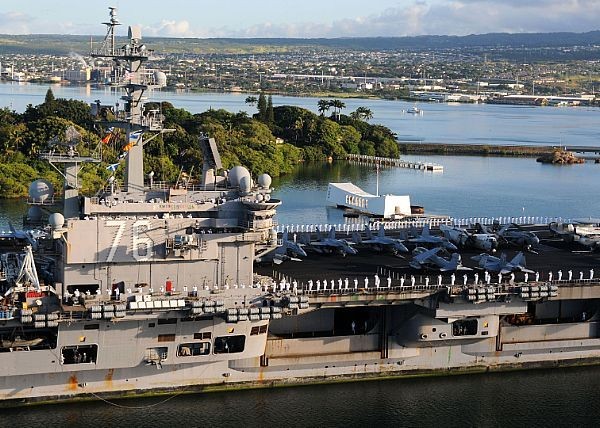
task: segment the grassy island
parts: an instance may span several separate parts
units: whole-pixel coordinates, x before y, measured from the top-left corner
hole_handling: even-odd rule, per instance
[[[342,114],[345,104],[340,100],[321,100],[318,105],[320,114],[315,114],[305,109],[292,106],[273,106],[271,98],[261,95],[257,97],[248,97],[247,102],[257,106],[258,112],[251,117],[244,112],[233,113],[223,110],[210,110],[196,115],[165,102],[158,103],[147,108],[158,108],[165,117],[165,127],[176,130],[153,139],[145,148],[145,173],[153,171],[157,180],[174,181],[182,171],[190,174],[193,181],[199,177],[202,157],[198,144],[198,136],[202,133],[214,137],[220,150],[224,168],[228,169],[239,164],[244,165],[255,175],[265,172],[275,176],[291,172],[295,164],[302,161],[323,160],[330,157],[341,158],[350,153],[393,157],[397,157],[399,152],[395,137],[391,130],[383,126],[368,124],[372,114],[368,108],[361,107],[348,115]],[[112,172],[107,167],[120,161],[124,154],[125,136],[118,130],[108,130],[92,120],[89,105],[80,101],[55,98],[52,91],[48,90],[44,103],[36,106],[29,105],[23,114],[2,108],[0,114],[0,198],[27,197],[28,186],[36,178],[46,178],[58,189],[62,188],[61,176],[48,164],[38,159],[39,153],[46,151],[63,138],[66,129],[72,126],[81,134],[81,141],[77,146],[77,152],[84,156],[101,149],[102,163],[87,166],[79,176],[82,194],[89,195],[105,184]],[[124,167],[120,165],[115,172],[117,180],[122,179]]]

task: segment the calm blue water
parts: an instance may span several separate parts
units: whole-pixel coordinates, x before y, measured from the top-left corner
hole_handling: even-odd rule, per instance
[[[372,122],[386,125],[396,133],[401,140],[416,140],[429,142],[482,144],[567,145],[600,146],[600,109],[583,107],[564,108],[550,107],[529,107],[498,105],[433,103],[419,105],[425,111],[423,116],[403,114],[412,104],[402,101],[347,99],[345,112],[350,112],[361,106],[370,108],[374,115]],[[47,90],[50,86],[57,97],[80,99],[89,102],[99,99],[106,104],[119,102],[120,92],[112,88],[103,88],[51,85],[0,83],[0,107],[8,107],[22,112],[29,103],[35,105],[43,102]],[[223,94],[155,91],[149,95],[152,101],[170,101],[177,107],[196,113],[212,108],[217,109],[222,108],[234,112],[243,111],[254,113],[256,109],[243,103],[248,94],[229,93]],[[316,113],[318,99],[309,97],[295,97],[273,96],[274,105],[293,105],[307,108]]]
[[[478,157],[466,156],[402,156],[406,159],[435,162],[444,165],[444,173],[435,173],[397,168],[380,169],[379,190],[380,194],[410,195],[412,204],[424,206],[427,213],[450,215],[457,218],[484,216],[553,216],[573,218],[600,215],[600,198],[597,193],[597,184],[600,177],[600,165],[589,162],[581,165],[562,166],[544,165],[531,158]],[[278,212],[278,221],[283,224],[301,224],[344,223],[343,211],[326,206],[327,183],[350,181],[369,192],[376,193],[376,174],[372,166],[355,165],[344,162],[329,164],[300,165],[295,174],[274,180],[275,196],[284,201]]]

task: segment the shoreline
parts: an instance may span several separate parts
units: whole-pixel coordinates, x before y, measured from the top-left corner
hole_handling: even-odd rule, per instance
[[[552,154],[558,148],[550,146],[529,146],[513,145],[509,146],[499,145],[483,145],[465,144],[443,143],[436,143],[406,142],[398,141],[399,149],[402,154],[420,154],[443,155],[461,155],[484,156],[524,157],[535,157]]]

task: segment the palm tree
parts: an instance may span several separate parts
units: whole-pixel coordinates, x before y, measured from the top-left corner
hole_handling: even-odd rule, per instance
[[[253,96],[249,96],[245,99],[245,103],[250,105],[252,106],[258,102],[258,101],[257,97]]]
[[[336,115],[339,122],[341,111],[342,109],[346,108],[346,105],[340,100],[336,99],[332,101],[331,100],[331,105],[334,109],[334,112]]]
[[[293,127],[295,135],[295,140],[297,144],[299,135],[300,133],[301,135],[304,127],[304,122],[302,116],[298,116],[293,125]]]
[[[373,114],[370,108],[364,107],[362,107],[362,106],[357,108],[356,113],[358,113],[358,117],[366,121],[368,121],[373,118]]]
[[[329,110],[332,105],[332,101],[322,99],[318,101],[318,110],[322,116],[323,116],[325,112]]]

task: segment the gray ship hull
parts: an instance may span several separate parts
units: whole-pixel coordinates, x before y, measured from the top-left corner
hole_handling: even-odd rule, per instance
[[[89,322],[75,322],[70,325],[60,325],[56,349],[40,350],[13,349],[0,355],[0,397],[3,405],[16,405],[30,402],[105,398],[165,393],[175,394],[225,389],[353,380],[373,378],[496,371],[514,369],[597,364],[600,360],[600,321],[576,321],[527,325],[506,325],[497,314],[522,311],[522,304],[492,305],[479,309],[477,330],[457,337],[446,317],[451,315],[451,304],[428,314],[420,304],[399,300],[396,305],[383,305],[365,310],[365,306],[349,309],[337,308],[309,310],[302,314],[278,320],[230,323],[217,317],[201,320],[170,317],[168,323],[151,327],[149,319]],[[94,363],[67,364],[60,360],[60,351],[74,344],[98,344],[98,353]],[[217,338],[232,335],[245,336],[244,351],[214,353]],[[181,345],[208,342],[214,351],[201,355],[187,355],[181,352]],[[160,346],[167,350],[159,364],[147,357],[148,350]],[[576,312],[581,301],[564,301]],[[172,334],[168,342],[157,343],[157,338]],[[353,317],[354,327],[342,324]],[[361,314],[363,324],[357,326]],[[99,328],[90,331],[89,325]],[[307,337],[312,329],[314,337]]]

